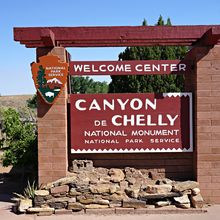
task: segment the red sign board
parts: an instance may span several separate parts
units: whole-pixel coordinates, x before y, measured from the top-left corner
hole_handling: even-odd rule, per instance
[[[133,60],[131,61],[70,61],[70,75],[135,75],[158,74],[180,74],[185,73],[190,71],[190,64],[183,61],[177,60]]]
[[[155,93],[141,94],[135,94],[73,94],[70,96],[71,110],[71,153],[101,153],[124,152],[192,152],[192,104],[191,93],[173,93],[153,94]]]

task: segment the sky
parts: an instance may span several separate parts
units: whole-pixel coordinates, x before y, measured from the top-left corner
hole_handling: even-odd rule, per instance
[[[170,17],[173,25],[193,25],[220,24],[220,0],[186,0],[182,1],[176,0],[107,0],[64,0],[60,1],[56,0],[0,0],[0,62],[1,66],[0,71],[0,95],[8,95],[35,94],[35,89],[31,73],[30,64],[36,59],[35,49],[26,48],[13,40],[13,27],[37,27],[60,26],[130,26],[141,25],[144,18],[147,20],[148,25],[154,25],[161,14],[165,20]],[[119,53],[125,48],[66,48],[71,54],[72,60],[117,60]],[[101,77],[97,80],[108,80],[110,79]]]

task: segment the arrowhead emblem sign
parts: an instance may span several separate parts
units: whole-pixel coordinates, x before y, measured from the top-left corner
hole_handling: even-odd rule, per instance
[[[58,56],[48,55],[47,56],[43,56],[39,58],[39,63],[35,63],[35,62],[31,64],[32,73],[32,77],[34,81],[35,86],[37,90],[47,104],[53,104],[54,102],[60,94],[65,85],[67,81],[68,69],[68,63],[60,62],[60,58]]]

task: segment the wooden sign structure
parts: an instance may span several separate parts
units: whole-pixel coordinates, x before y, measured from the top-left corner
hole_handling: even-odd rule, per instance
[[[163,170],[168,178],[175,179],[192,179],[198,181],[203,195],[207,203],[220,203],[220,194],[219,196],[220,185],[215,183],[220,182],[220,171],[219,167],[220,153],[220,142],[219,103],[220,97],[219,93],[220,39],[220,25],[186,25],[184,26],[129,26],[79,27],[24,27],[14,28],[14,39],[29,48],[36,48],[37,59],[50,53],[58,56],[65,62],[69,57],[65,47],[117,47],[126,46],[130,47],[135,46],[189,46],[190,50],[186,55],[183,62],[190,62],[193,67],[190,74],[185,74],[185,92],[191,92],[194,94],[193,99],[193,126],[194,146],[195,150],[191,153],[164,153],[150,154],[146,153],[138,154],[104,154],[100,155],[94,154],[67,154],[67,149],[69,149],[68,134],[68,127],[67,118],[69,117],[67,109],[68,92],[65,88],[62,94],[53,105],[47,105],[38,94],[39,103],[38,112],[38,154],[39,162],[38,166],[39,184],[50,182],[67,175],[68,165],[72,159],[92,159],[97,166],[122,166],[150,168]]]

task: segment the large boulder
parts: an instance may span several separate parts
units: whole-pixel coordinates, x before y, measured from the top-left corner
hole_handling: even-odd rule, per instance
[[[66,208],[68,203],[66,202],[52,202],[48,203],[51,208],[58,209],[65,209]]]
[[[77,196],[77,201],[83,204],[88,204],[95,203],[93,202],[95,197],[93,196],[95,195],[89,194],[85,194],[83,195]]]
[[[135,199],[127,199],[129,200],[125,199],[127,200],[123,200],[122,207],[127,208],[136,208],[134,209],[141,208],[145,208],[146,204],[146,202],[144,201],[139,200]]]
[[[101,176],[108,176],[109,169],[101,167],[97,167],[99,168],[95,168],[95,172],[99,173]]]
[[[105,199],[102,198],[101,195],[95,195],[95,196],[91,194],[87,194],[85,195],[79,196],[77,197],[77,201],[81,203],[86,205],[87,204],[96,204],[105,205],[109,205],[109,200]]]
[[[125,191],[126,193],[129,197],[137,199],[139,194],[140,189],[138,188],[132,187],[128,187],[130,188],[126,188]]]
[[[47,190],[35,190],[34,195],[37,196],[48,196],[49,195],[49,191]]]
[[[68,208],[67,206],[68,210],[78,211],[82,211],[80,210],[84,209],[85,206],[82,204],[77,202],[75,203],[68,203]]]
[[[69,192],[69,186],[67,185],[60,185],[62,186],[58,186],[51,188],[50,189],[50,193],[53,194],[60,194]]]
[[[192,207],[197,208],[202,208],[204,205],[204,201],[200,193],[196,195],[191,195],[190,198],[192,206]]]
[[[191,194],[195,196],[196,195],[200,194],[200,189],[199,188],[195,188],[190,191],[193,193]]]
[[[184,195],[180,197],[175,197],[173,198],[175,202],[181,204],[185,204],[190,203],[190,201],[188,197],[188,195]]]
[[[162,185],[148,185],[144,187],[142,187],[142,190],[146,192],[146,193],[153,194],[165,194],[171,192],[172,188],[172,186],[168,184],[164,184]]]
[[[122,190],[126,190],[124,189],[128,188],[128,182],[124,180],[119,183],[121,191]]]
[[[32,207],[28,209],[27,208],[27,213],[33,213],[31,214],[38,213],[45,213],[53,215],[52,214],[54,213],[55,209],[54,208],[46,207],[42,208],[38,207]]]
[[[94,183],[98,182],[99,176],[100,175],[96,172],[86,171],[82,171],[78,173],[77,178],[77,185],[81,184],[82,185],[93,183]]]
[[[141,171],[134,168],[127,167],[124,169],[125,175],[125,180],[130,184],[134,185],[137,181],[142,182],[140,181],[146,179],[146,177],[144,177],[144,176],[141,172]]]
[[[118,185],[114,184],[107,183],[105,184],[101,184],[91,185],[89,188],[91,193],[96,194],[101,194],[108,193],[112,194],[118,191],[121,188]]]
[[[125,174],[124,176],[124,172],[120,169],[117,169],[113,168],[109,170],[109,174],[111,178],[110,180],[115,183],[122,182],[120,181],[124,180]]]
[[[32,200],[30,199],[20,199],[18,205],[18,211],[21,213],[25,213],[28,208],[32,207]]]
[[[65,177],[57,180],[53,182],[47,184],[41,187],[43,189],[49,189],[56,186],[68,185],[68,184],[76,182],[77,176],[77,174],[73,173],[75,174],[71,174],[71,176]]]
[[[85,208],[88,209],[105,209],[110,207],[107,205],[93,204],[88,204],[90,205],[85,205]]]
[[[174,181],[167,178],[163,178],[161,179],[157,179],[155,182],[156,185],[160,185],[167,184],[171,185],[175,182]]]
[[[72,163],[72,170],[70,170],[74,172],[87,171],[93,171],[94,167],[93,166],[93,161],[91,160],[73,160]]]
[[[150,194],[143,191],[139,192],[138,200],[139,199],[145,201],[159,199],[163,199],[176,197],[181,196],[181,194],[176,192],[171,192],[164,194]]]
[[[155,205],[158,207],[162,207],[171,205],[171,201],[167,200],[165,201],[159,201],[155,202]]]
[[[77,191],[76,188],[71,188],[69,192],[69,195],[72,196],[78,196],[82,194],[82,193]]]
[[[122,193],[118,194],[120,193],[115,193],[111,195],[102,195],[102,198],[107,200],[116,202],[120,202],[125,199],[129,199],[129,198],[123,191]]]
[[[191,207],[190,201],[187,194],[184,195],[180,197],[175,197],[173,198],[175,202],[175,204],[177,207],[187,209]]]
[[[180,192],[182,192],[186,190],[191,190],[195,188],[198,188],[199,187],[199,183],[195,181],[185,181],[183,182],[175,182],[173,185],[173,191]]]

